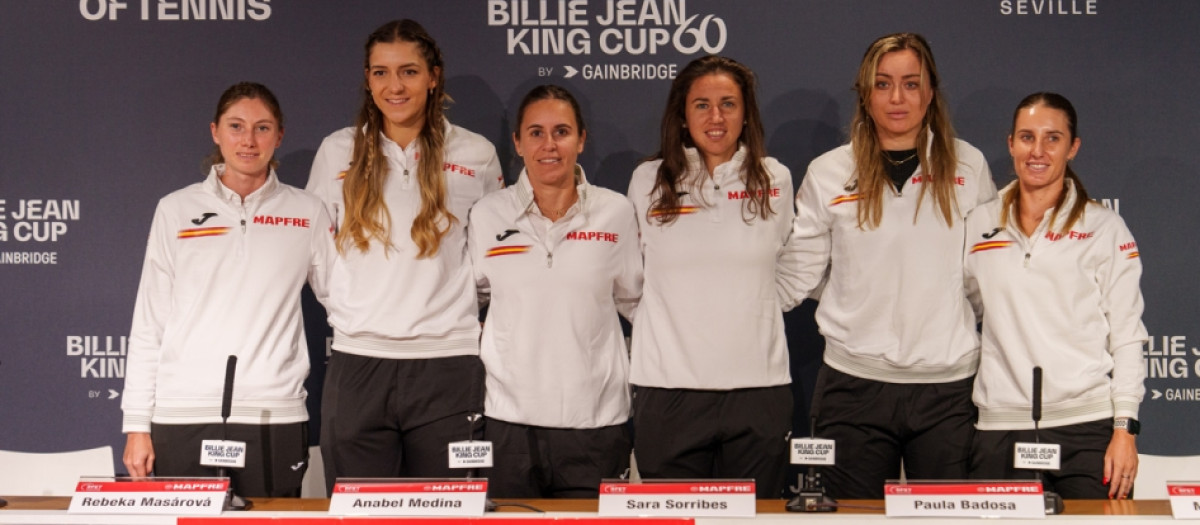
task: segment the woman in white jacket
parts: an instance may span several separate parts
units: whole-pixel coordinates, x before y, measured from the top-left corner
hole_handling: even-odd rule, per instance
[[[450,124],[442,113],[449,100],[444,90],[443,59],[436,43],[416,21],[399,19],[379,27],[366,40],[363,75],[363,97],[356,125],[328,135],[315,156],[307,188],[324,200],[337,227],[338,256],[331,265],[328,313],[334,336],[322,399],[321,443],[328,487],[339,477],[450,477],[458,474],[448,466],[448,443],[471,437],[470,419],[482,411],[483,368],[478,356],[480,330],[475,286],[465,250],[468,209],[483,195],[503,185],[494,146],[480,135]]]
[[[596,498],[601,479],[621,477],[628,470],[631,444],[628,426],[630,397],[628,383],[629,358],[617,313],[630,317],[641,288],[641,258],[633,206],[623,195],[590,184],[576,161],[588,136],[578,102],[561,86],[541,85],[530,91],[519,106],[513,141],[525,165],[515,185],[482,198],[471,211],[468,245],[481,296],[491,297],[480,350],[487,374],[485,405],[485,435],[495,448],[494,468],[482,473],[489,481],[489,495],[504,498]]]
[[[274,152],[283,138],[283,116],[275,96],[262,84],[239,83],[224,91],[210,127],[215,146],[207,179],[167,195],[159,202],[151,228],[133,317],[122,405],[127,442],[123,460],[131,476],[216,476],[219,469],[200,465],[201,443],[207,439],[228,439],[246,443],[245,467],[228,471],[237,492],[245,497],[298,497],[309,457],[305,381],[310,367],[300,303],[301,288],[309,281],[318,299],[325,301],[327,264],[333,251],[330,219],[320,201],[307,192],[281,183],[276,175]],[[223,428],[221,414],[226,363],[229,355],[238,356],[228,428]]]
[[[864,53],[855,85],[858,94],[849,143],[819,156],[810,164],[797,196],[797,214],[783,281],[787,306],[801,301],[827,279],[815,317],[827,344],[815,389],[812,412],[818,437],[837,440],[837,464],[825,470],[825,481],[834,498],[882,499],[884,481],[899,478],[902,463],[909,479],[962,479],[967,475],[968,453],[976,413],[969,397],[979,349],[974,319],[962,288],[963,224],[968,210],[995,197],[995,187],[981,152],[955,136],[930,46],[920,34],[900,33],[878,38]]]
[[[1138,410],[1144,392],[1142,350],[1148,335],[1141,321],[1143,303],[1139,282],[1142,269],[1136,242],[1118,214],[1089,199],[1085,188],[1069,164],[1081,148],[1075,109],[1066,98],[1054,93],[1036,93],[1023,99],[1015,112],[1008,143],[1017,179],[1001,192],[1001,198],[974,211],[968,218],[965,266],[968,292],[983,321],[982,355],[973,398],[980,414],[972,450],[971,477],[1007,480],[1030,475],[1013,469],[1014,442],[1034,442],[1034,423],[1031,416],[1033,367],[1040,367],[1044,374],[1040,442],[1061,444],[1061,469],[1044,473],[1047,486],[1065,498],[1124,498],[1128,496],[1139,465],[1135,440]]]
[[[635,170],[628,191],[640,223],[645,272],[644,292],[633,325],[631,382],[637,386],[634,402],[635,454],[639,471],[645,478],[755,478],[759,498],[780,498],[787,459],[787,436],[791,430],[792,402],[787,350],[780,302],[775,290],[777,259],[789,233],[793,214],[791,172],[766,153],[752,70],[726,57],[708,56],[691,61],[673,81],[662,121],[660,152]]]

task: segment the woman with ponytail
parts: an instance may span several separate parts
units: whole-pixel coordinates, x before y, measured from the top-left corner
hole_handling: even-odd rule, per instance
[[[306,281],[318,299],[325,302],[327,267],[334,250],[330,220],[322,203],[310,193],[282,183],[276,173],[276,153],[284,138],[284,117],[278,100],[265,85],[242,81],[229,87],[221,96],[209,127],[215,147],[206,162],[207,177],[159,200],[151,227],[130,331],[123,396],[123,431],[128,437],[122,461],[132,477],[208,477],[228,474],[234,492],[245,497],[299,497],[309,457],[305,380],[310,370],[300,296]],[[244,468],[224,469],[201,464],[200,453],[208,439],[242,442]],[[236,356],[234,391],[228,405],[223,404],[228,360]]]
[[[315,157],[307,187],[326,203],[336,226],[337,253],[330,276],[329,321],[334,330],[333,351],[328,364],[322,404],[321,444],[328,486],[339,477],[449,477],[447,443],[465,439],[471,430],[468,420],[482,410],[483,367],[478,356],[480,329],[474,279],[465,252],[467,214],[472,205],[485,194],[504,185],[494,146],[481,136],[449,123],[442,113],[450,99],[444,90],[444,66],[439,48],[422,26],[411,20],[397,20],[381,26],[368,37],[365,49],[363,100],[355,125],[326,137]]]
[[[885,480],[899,478],[902,463],[908,479],[962,479],[965,475],[975,412],[970,396],[980,348],[974,320],[962,287],[963,219],[971,209],[994,198],[996,190],[982,152],[955,137],[937,68],[927,40],[914,33],[897,33],[876,39],[863,56],[855,84],[857,103],[849,131],[850,142],[813,160],[797,194],[797,215],[785,258],[790,259],[782,288],[786,306],[800,302],[825,282],[815,317],[827,344],[814,393],[813,410],[817,437],[836,440],[839,451],[850,451],[824,472],[826,485],[835,498],[882,499]]]
[[[982,320],[982,351],[973,399],[980,412],[971,453],[971,477],[991,479],[1014,479],[1024,475],[1013,468],[1014,443],[1040,441],[1061,445],[1060,470],[1044,472],[1047,488],[1068,499],[1128,498],[1137,472],[1138,409],[1144,393],[1142,349],[1149,336],[1141,321],[1143,302],[1139,283],[1142,268],[1136,243],[1120,216],[1091,199],[1069,163],[1080,149],[1075,108],[1065,97],[1054,93],[1036,93],[1019,102],[1008,141],[1017,179],[1001,191],[1001,198],[972,212],[968,218],[965,269],[967,291]],[[1044,375],[1040,436],[1036,435],[1031,414],[1033,367],[1041,367]]]

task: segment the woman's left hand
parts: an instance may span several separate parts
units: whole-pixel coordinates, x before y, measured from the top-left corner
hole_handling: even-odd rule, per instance
[[[1104,475],[1105,483],[1109,485],[1109,499],[1127,499],[1137,475],[1138,459],[1135,436],[1122,429],[1114,429],[1112,438],[1106,452],[1104,462]]]

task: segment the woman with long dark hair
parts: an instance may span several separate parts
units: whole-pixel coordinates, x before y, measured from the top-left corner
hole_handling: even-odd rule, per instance
[[[628,191],[640,223],[645,275],[642,299],[633,324],[631,381],[637,388],[634,401],[635,456],[640,474],[647,478],[755,478],[759,498],[780,498],[787,459],[787,436],[791,429],[792,393],[781,305],[776,292],[776,262],[789,233],[793,216],[791,175],[787,168],[767,155],[752,70],[726,57],[708,56],[691,61],[673,81],[662,121],[660,151],[634,171]]]

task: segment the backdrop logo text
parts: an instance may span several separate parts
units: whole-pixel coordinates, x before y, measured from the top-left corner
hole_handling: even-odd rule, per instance
[[[506,27],[506,51],[510,55],[590,55],[596,49],[607,55],[655,55],[667,50],[687,55],[698,53],[715,54],[723,50],[727,41],[727,29],[723,19],[711,14],[688,14],[685,0],[607,0],[593,4],[588,0],[487,0],[487,18],[489,26]]]
[[[157,20],[170,21],[193,20],[225,21],[244,20],[262,21],[271,17],[271,0],[79,0],[79,10],[82,17],[90,21],[108,20],[114,21],[133,11],[142,20]]]

